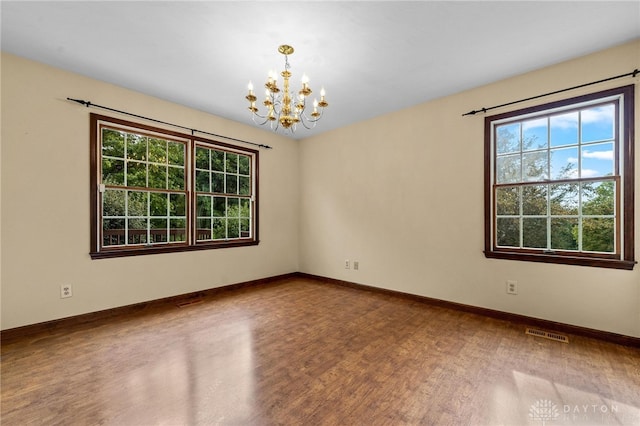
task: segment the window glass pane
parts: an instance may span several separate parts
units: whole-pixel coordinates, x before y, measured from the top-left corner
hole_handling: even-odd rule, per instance
[[[250,218],[251,214],[250,209],[250,200],[248,199],[241,199],[240,202],[240,216],[246,218]]]
[[[210,150],[200,147],[196,147],[196,169],[210,170]]]
[[[103,245],[106,246],[120,245],[124,245],[126,241],[125,234],[125,219],[103,219]]]
[[[523,247],[528,248],[547,248],[547,218],[523,218]]]
[[[246,238],[250,237],[250,219],[241,219],[240,222],[240,237],[242,238]]]
[[[163,243],[168,241],[168,234],[167,219],[153,218],[155,219],[150,219],[150,227],[151,243]]]
[[[147,138],[139,135],[128,133],[127,136],[127,158],[132,159],[144,161],[147,157]]]
[[[210,187],[210,175],[211,175],[208,171],[204,171],[196,170],[196,191],[205,192],[211,192]]]
[[[547,215],[547,185],[529,185],[522,187],[522,203],[523,215]]]
[[[208,196],[197,196],[197,217],[211,217],[211,207],[212,197]]]
[[[174,167],[170,166],[168,169],[168,189],[179,190],[184,190],[186,186],[185,179],[184,168],[180,167]]]
[[[113,185],[124,186],[124,160],[119,160],[107,158],[102,158],[102,183],[108,185]]]
[[[238,155],[236,154],[230,153],[226,153],[226,170],[224,170],[228,173],[238,173]]]
[[[519,187],[504,187],[496,189],[496,210],[498,215],[518,215],[520,210],[519,191]]]
[[[239,179],[239,188],[238,193],[241,195],[250,195],[251,193],[250,181],[250,177],[246,176],[240,176]]]
[[[496,127],[496,153],[501,154],[519,152],[521,148],[520,143],[520,123],[515,123],[513,124],[501,125]]]
[[[127,219],[128,233],[128,244],[143,244],[147,243],[147,219],[137,218]]]
[[[167,185],[167,170],[166,166],[164,166],[153,164],[149,164],[149,177],[148,187],[162,189],[166,189]]]
[[[584,218],[582,224],[582,248],[584,251],[603,252],[614,252],[614,235],[615,237],[614,218]]]
[[[551,176],[550,178],[554,180],[576,178],[578,177],[578,147],[571,147],[573,148],[554,149],[550,150],[551,164]]]
[[[523,179],[526,181],[541,181],[547,179],[548,169],[548,162],[547,151],[537,151],[533,152],[523,153],[522,160]]]
[[[229,219],[228,220],[228,238],[239,238],[240,236],[239,219],[235,218],[231,218]]]
[[[497,236],[497,245],[505,247],[520,247],[520,222],[518,218],[497,218],[497,228],[496,232]]]
[[[185,200],[186,198],[184,194],[170,194],[170,201],[169,210],[170,216],[186,216]]]
[[[523,133],[523,151],[540,149],[541,148],[547,148],[548,144],[548,121],[546,117],[545,118],[523,121],[522,125]]]
[[[197,222],[196,239],[200,241],[207,240],[211,239],[211,219],[198,219]]]
[[[170,241],[186,241],[186,231],[185,227],[186,221],[183,219],[170,219]]]
[[[149,144],[148,148],[149,150],[149,161],[152,162],[167,164],[167,141],[165,140],[153,138],[149,138],[148,142]]]
[[[240,208],[239,201],[241,201],[237,198],[228,198],[227,201],[227,212],[226,216],[229,217],[239,217],[240,215]]]
[[[213,200],[213,217],[225,217],[226,215],[226,202],[225,198],[221,197],[214,197]]]
[[[125,133],[111,129],[103,128],[102,131],[102,156],[108,156],[115,157],[124,159],[125,157],[124,153],[125,137]]]
[[[225,192],[229,194],[237,194],[238,192],[238,176],[236,175],[226,175],[226,190]]]
[[[212,220],[212,228],[213,230],[212,239],[225,239],[226,237],[226,219],[220,218]]]
[[[148,197],[148,193],[146,192],[129,191],[128,193],[127,216],[147,216],[148,209],[147,207]]]
[[[578,140],[578,111],[552,116],[550,118],[550,145],[553,147],[573,144],[577,144]]]
[[[103,194],[103,216],[118,216],[125,217],[125,190],[113,190],[107,189]]]
[[[606,181],[602,182],[595,182],[583,183],[582,188],[582,215],[614,215],[615,195],[615,183],[612,181]]]
[[[127,161],[126,168],[127,166],[127,178],[126,185],[130,187],[147,187],[146,180],[146,163]]]
[[[551,218],[551,249],[556,250],[578,250],[578,218]]]
[[[212,158],[211,170],[223,172],[225,163],[224,156],[225,152],[221,151],[214,150],[211,152]]]
[[[224,174],[220,173],[212,173],[212,192],[217,193],[224,193],[225,182],[224,178]]]
[[[150,216],[168,216],[168,194],[162,193],[150,193]],[[166,223],[165,226],[166,229]]]
[[[239,156],[238,160],[239,164],[239,173],[243,175],[249,175],[250,173],[250,159],[248,156],[240,155]]]
[[[521,181],[521,158],[519,153],[515,155],[500,156],[496,160],[496,183],[516,183]]]
[[[615,109],[614,104],[601,106],[587,109],[581,111],[582,139],[583,142],[587,142],[613,139],[614,135],[614,128],[615,118],[614,120]]]
[[[601,143],[582,146],[582,156],[581,177],[585,178],[605,176],[611,176],[614,172],[614,148],[613,143]]]
[[[550,185],[550,209],[551,215],[578,215],[579,185],[577,184],[557,184],[555,185]]]
[[[184,166],[185,162],[184,163],[184,158],[185,144],[181,143],[173,142],[168,142],[168,163],[174,165],[179,165]]]

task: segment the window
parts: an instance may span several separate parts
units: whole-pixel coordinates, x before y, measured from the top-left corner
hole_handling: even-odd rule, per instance
[[[98,258],[215,248],[257,244],[257,169],[258,155],[256,151],[100,115],[91,114],[91,211],[92,221],[91,258]]]
[[[634,85],[583,96],[485,118],[485,257],[628,269],[634,267],[634,247],[633,102]]]

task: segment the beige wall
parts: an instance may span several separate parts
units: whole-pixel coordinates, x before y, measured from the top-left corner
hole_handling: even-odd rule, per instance
[[[10,328],[255,279],[298,271],[298,176],[296,142],[267,132],[29,61],[3,53],[1,78],[2,92],[2,216],[1,267],[2,329]],[[67,97],[78,98],[203,130],[270,145],[273,150],[260,150],[260,245],[249,247],[141,256],[133,258],[90,260],[89,255],[89,115],[91,111],[117,116],[102,110],[92,109],[67,101]],[[73,284],[73,298],[60,299],[60,286],[63,282]]]
[[[253,279],[298,271],[633,336],[640,337],[640,266],[630,271],[485,259],[483,255],[483,116],[461,117],[464,112],[623,73],[640,67],[640,41],[431,102],[298,142],[257,129],[5,54],[2,58],[1,247],[2,329],[10,328]],[[274,150],[260,150],[260,246],[253,247],[96,260],[89,259],[88,116],[90,109],[65,101],[66,97],[75,97],[204,130],[272,145]],[[628,78],[569,93],[564,96],[629,84],[640,80]],[[636,246],[640,254],[640,197],[636,196]],[[71,282],[75,295],[69,299],[59,299],[59,286]],[[511,297],[505,293],[505,280],[518,280],[519,294]],[[360,271],[344,270],[344,259],[360,261]],[[636,88],[636,118],[640,112],[640,89]],[[635,182],[640,191],[640,170]]]
[[[305,140],[300,145],[301,208],[301,271],[359,283],[633,336],[640,337],[640,265],[630,271],[488,259],[483,256],[483,115],[461,117],[462,113],[629,72],[640,67],[640,39],[633,43],[427,103]],[[636,83],[636,121],[640,114],[640,78],[626,78],[536,101],[541,102]],[[640,149],[636,149],[636,180],[635,232],[636,252],[640,254],[640,161]],[[505,294],[505,280],[518,280],[519,295]],[[360,270],[344,270],[344,259],[359,260]],[[530,106],[531,102],[511,107],[515,109]],[[636,142],[640,127],[636,122]],[[508,111],[504,108],[491,113]]]

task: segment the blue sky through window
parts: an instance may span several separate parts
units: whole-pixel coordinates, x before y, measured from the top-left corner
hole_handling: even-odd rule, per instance
[[[522,144],[520,145],[518,137],[503,140],[498,146],[498,156],[523,149],[523,166],[533,156],[526,151],[543,150],[549,149],[550,159],[550,179],[587,178],[608,176],[615,174],[615,148],[614,144],[615,128],[615,108],[613,104],[607,104],[535,119],[499,126],[506,134],[517,135],[522,131]],[[525,180],[536,180],[547,177],[539,175]]]

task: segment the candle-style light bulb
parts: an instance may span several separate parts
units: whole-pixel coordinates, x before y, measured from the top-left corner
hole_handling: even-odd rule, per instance
[[[321,98],[319,104],[320,107],[324,108],[328,106],[329,105],[327,101],[326,103],[325,96],[326,93],[324,87],[322,87],[320,94],[321,94]]]
[[[311,113],[311,117],[313,117],[314,121],[317,121],[319,119],[320,115],[320,114],[317,109],[319,103],[318,102],[317,98],[315,98],[313,103],[314,109],[313,107],[313,112]]]

